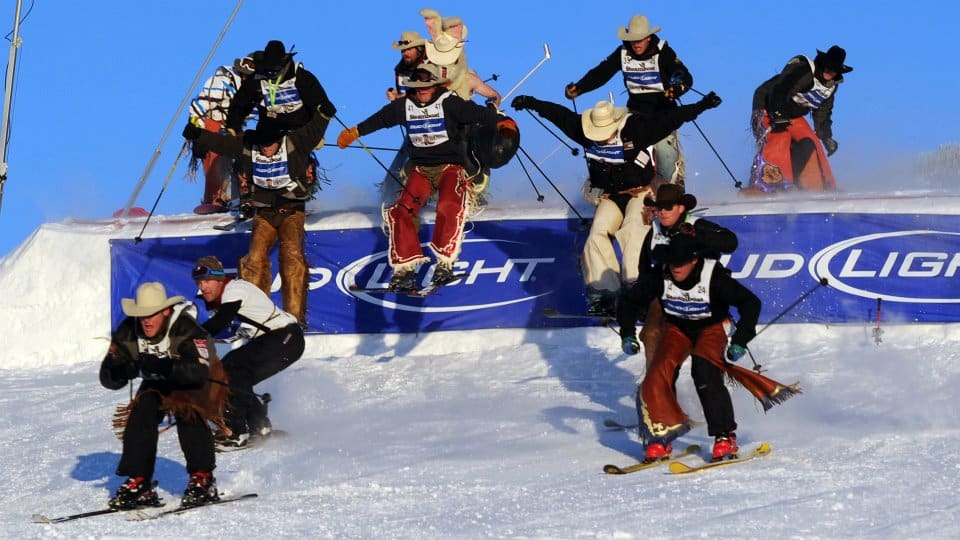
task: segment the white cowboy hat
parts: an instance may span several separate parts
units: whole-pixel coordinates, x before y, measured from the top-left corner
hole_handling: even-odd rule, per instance
[[[168,298],[164,287],[160,282],[148,282],[139,286],[136,292],[136,299],[126,298],[121,299],[122,310],[125,315],[133,317],[145,317],[153,315],[184,300],[183,296],[179,295]]]
[[[582,114],[582,128],[585,136],[591,140],[601,142],[608,140],[616,133],[620,123],[628,110],[623,107],[615,107],[611,101],[600,101],[593,108],[585,110]]]
[[[391,43],[392,48],[396,50],[404,50],[425,45],[426,41],[423,37],[421,37],[417,31],[406,31],[401,34],[400,40]]]
[[[450,65],[457,61],[463,50],[463,43],[458,40],[446,32],[441,32],[436,36],[432,42],[427,42],[425,46],[428,60],[434,64],[445,65]]]
[[[649,21],[647,17],[643,15],[634,15],[630,20],[627,27],[618,29],[618,37],[623,41],[637,41],[645,39],[647,37],[660,31],[662,27],[658,26],[651,29]]]
[[[439,66],[426,62],[416,67],[411,74],[406,86],[412,88],[424,88],[448,83],[449,79],[443,77]]]

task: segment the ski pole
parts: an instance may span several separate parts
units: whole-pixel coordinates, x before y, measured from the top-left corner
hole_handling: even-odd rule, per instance
[[[357,138],[356,140],[363,149],[377,162],[398,185],[400,185],[401,189],[411,195],[415,203],[420,204],[419,196],[418,198],[408,191],[405,185],[380,159],[375,156],[369,147],[365,145],[361,139]],[[333,118],[335,118],[340,125],[346,130],[350,129],[338,116],[334,115]]]
[[[237,4],[203,63],[200,69],[197,73],[186,94],[178,107],[154,152],[121,214],[121,218],[127,217],[142,188],[160,155],[161,149],[174,126],[181,112],[193,94],[193,90],[206,70],[207,66],[232,23],[244,0],[238,0]]]
[[[544,43],[544,56],[525,76],[520,79],[521,80],[505,94],[503,96],[500,103],[507,103],[508,98],[531,76],[548,60],[552,57],[549,49],[548,44]]]
[[[533,112],[528,109],[527,111],[533,119],[545,129],[549,133],[564,145],[571,151],[572,155],[577,156],[579,153],[579,149],[573,147],[564,140],[533,114]]]
[[[371,150],[378,150],[387,151],[398,152],[401,150],[398,148],[391,148],[381,147],[369,146],[365,147],[361,145],[348,145],[347,148],[367,148]]]
[[[517,161],[520,165],[528,179],[532,187],[537,195],[537,201],[541,203],[544,199],[544,196],[540,193],[527,169],[522,160],[518,155]]]
[[[705,133],[700,127],[696,120],[691,120],[692,123],[718,159],[723,167],[733,180],[736,188],[739,189],[742,187],[742,182],[735,177],[730,168],[729,168]],[[691,90],[702,96],[705,94],[703,94],[691,88]],[[678,97],[677,102],[682,105]]]
[[[184,141],[182,147],[171,167],[168,174],[156,199],[142,227],[140,232],[134,239],[135,243],[140,243],[142,240],[142,235],[151,219],[160,200],[167,187],[179,161],[186,151],[190,141]]]
[[[822,277],[817,284],[812,287],[797,298],[795,301],[785,308],[755,334],[754,339],[758,336],[788,312],[800,303],[807,297],[822,286],[828,286],[829,284],[827,277]]]
[[[563,194],[556,185],[536,163],[523,147],[518,145],[519,150],[530,162],[554,189],[562,199],[579,219],[582,225],[588,221],[583,217]]]

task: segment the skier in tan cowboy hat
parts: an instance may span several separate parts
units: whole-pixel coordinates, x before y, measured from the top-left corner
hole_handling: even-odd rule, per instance
[[[511,104],[516,110],[530,109],[554,124],[569,137],[584,147],[590,185],[604,192],[597,201],[597,208],[583,252],[583,274],[588,302],[588,314],[612,315],[622,284],[628,285],[637,279],[639,255],[642,241],[649,228],[649,218],[644,211],[644,196],[651,194],[650,184],[655,175],[650,146],[685,122],[694,120],[703,111],[718,106],[722,100],[711,91],[699,103],[669,109],[651,114],[635,114],[608,101],[602,101],[580,115],[561,105],[522,95],[515,97]],[[622,265],[618,262],[612,239],[617,240],[623,255]]]
[[[407,83],[414,69],[426,61],[425,39],[416,31],[405,31],[401,33],[400,39],[391,44],[392,48],[400,52],[401,56],[400,60],[394,68],[395,87],[388,88],[386,92],[387,101],[393,101],[399,98],[405,97],[408,88]]]
[[[691,75],[670,46],[655,34],[661,30],[660,26],[651,27],[648,17],[634,14],[625,28],[618,28],[617,34],[622,43],[598,65],[591,69],[577,82],[568,84],[565,89],[565,97],[572,100],[581,95],[604,86],[616,73],[621,73],[629,95],[627,107],[633,113],[649,113],[669,110],[677,107],[677,99],[691,88],[693,80]],[[662,181],[683,184],[685,167],[676,132],[670,132],[655,144],[656,171]]]
[[[181,501],[186,506],[203,504],[219,498],[212,471],[216,466],[212,434],[207,421],[222,427],[227,394],[226,377],[210,336],[196,321],[196,307],[179,295],[168,297],[162,283],[149,282],[138,286],[135,298],[123,298],[120,305],[126,317],[112,334],[109,350],[102,361],[99,374],[101,385],[112,390],[122,389],[133,379],[142,376],[142,382],[133,400],[119,412],[114,424],[122,433],[122,452],[116,473],[128,477],[109,501],[109,507],[119,510],[161,505],[153,478],[157,453],[158,433],[157,425],[167,412],[174,415],[178,435],[190,478]],[[211,379],[222,383],[211,385]]]

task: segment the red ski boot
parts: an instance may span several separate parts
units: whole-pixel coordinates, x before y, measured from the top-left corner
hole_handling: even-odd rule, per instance
[[[716,462],[724,460],[735,459],[738,457],[738,448],[735,432],[729,432],[716,436],[713,448],[711,461]]]

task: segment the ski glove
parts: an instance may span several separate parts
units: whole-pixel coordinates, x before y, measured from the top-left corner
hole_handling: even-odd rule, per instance
[[[519,111],[533,108],[536,99],[531,96],[523,95],[518,95],[512,100],[511,105],[515,110]]]
[[[572,100],[579,96],[580,94],[579,90],[574,83],[569,83],[565,88],[565,95],[567,98]]]
[[[733,362],[737,362],[747,354],[747,349],[740,345],[731,343],[728,347],[726,353],[726,358]]]
[[[140,358],[141,362],[141,370],[146,374],[153,374],[164,378],[169,377],[172,372],[173,366],[172,360],[168,357],[160,357],[149,354],[142,354]]]
[[[827,153],[827,156],[832,156],[836,152],[838,148],[838,144],[832,137],[828,137],[822,141]]]
[[[518,128],[516,122],[511,119],[507,118],[496,123],[496,130],[504,139],[511,140],[515,139],[518,135]]]
[[[139,374],[139,369],[134,360],[120,358],[114,355],[111,355],[108,361],[107,366],[113,379],[123,379],[130,380],[136,378]]]
[[[338,136],[337,141],[337,145],[340,149],[344,149],[355,141],[360,137],[358,130],[356,126],[343,130]]]
[[[715,92],[711,91],[702,98],[698,103],[702,111],[718,107],[722,102],[722,100]]]
[[[187,140],[194,140],[198,139],[203,131],[203,129],[195,125],[191,122],[189,122],[184,128],[182,133],[183,137]]]
[[[630,355],[634,355],[638,354],[640,346],[638,340],[635,336],[627,336],[622,338],[622,349],[625,354]]]

